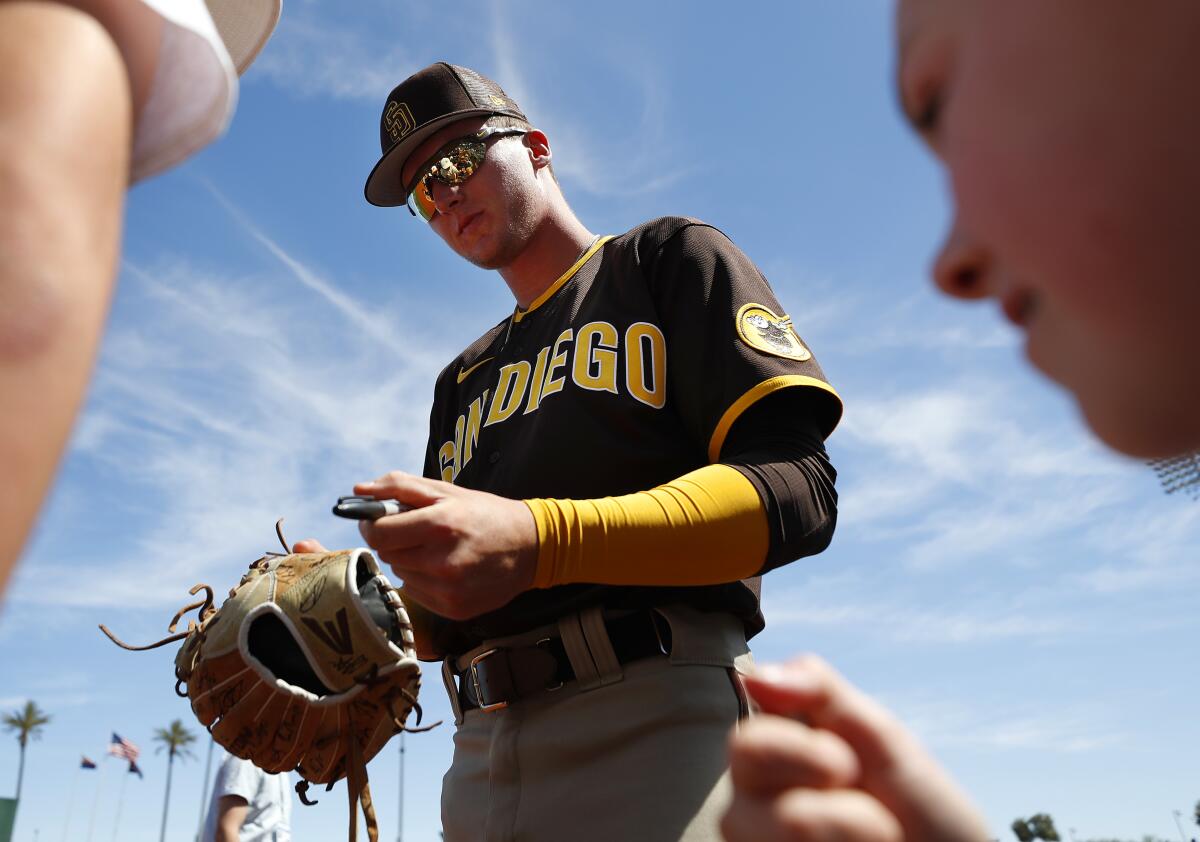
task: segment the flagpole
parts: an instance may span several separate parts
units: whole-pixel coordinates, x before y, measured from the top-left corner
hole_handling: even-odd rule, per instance
[[[87,842],[92,842],[95,820],[100,801],[101,787],[103,780],[102,765],[98,764],[97,772],[98,770],[96,792],[90,816],[87,838]]]
[[[117,842],[118,838],[119,822],[120,822],[126,785],[131,772],[128,772],[122,776],[122,781],[119,792],[113,829],[113,842]]]
[[[62,838],[63,842],[67,842],[70,823],[73,810],[74,799],[77,788],[77,784],[82,765],[82,760],[80,765],[76,766],[69,790],[67,800],[67,810],[64,822]]]
[[[403,842],[403,820],[404,798],[404,777],[405,745],[405,732],[401,730],[399,745],[399,800],[397,838],[397,842]]]
[[[208,786],[210,778],[211,769],[211,765],[215,740],[210,737],[210,744],[208,748],[204,778],[202,782],[202,793],[200,803],[200,811],[196,837],[196,842],[201,842],[205,821],[208,796]]]

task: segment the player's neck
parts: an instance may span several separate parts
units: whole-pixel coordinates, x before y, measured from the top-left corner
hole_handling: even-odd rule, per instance
[[[508,265],[498,270],[513,294],[519,307],[525,309],[567,271],[593,241],[595,237],[578,219],[568,207],[561,212],[548,215],[532,236],[520,255]]]

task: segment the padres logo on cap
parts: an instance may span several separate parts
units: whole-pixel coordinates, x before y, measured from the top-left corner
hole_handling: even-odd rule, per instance
[[[406,103],[400,103],[390,100],[384,112],[384,123],[393,141],[398,142],[415,128],[416,123],[410,110]]]
[[[811,354],[801,341],[792,326],[791,319],[785,315],[779,316],[766,306],[755,303],[749,303],[740,308],[736,318],[736,325],[739,336],[749,345],[759,351],[786,358],[802,361],[810,359]]]

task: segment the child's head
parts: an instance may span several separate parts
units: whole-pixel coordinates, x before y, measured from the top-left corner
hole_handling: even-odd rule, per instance
[[[994,298],[1027,333],[1027,355],[1038,368],[1074,393],[1089,424],[1110,446],[1136,456],[1159,456],[1200,448],[1200,279],[1200,51],[1200,3],[1189,0],[1134,3],[1123,0],[899,0],[900,64],[898,78],[904,110],[948,170],[956,204],[955,221],[933,269],[936,282],[946,293],[965,298]]]

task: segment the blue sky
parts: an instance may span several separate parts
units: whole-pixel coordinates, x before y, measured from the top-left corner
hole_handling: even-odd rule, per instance
[[[660,214],[689,214],[719,226],[759,264],[847,404],[845,420],[827,444],[840,473],[841,517],[832,548],[770,575],[764,584],[768,628],[754,643],[760,660],[816,650],[898,711],[969,788],[1001,839],[1014,816],[1050,811],[1065,838],[1176,836],[1173,809],[1188,815],[1200,795],[1193,659],[1199,579],[1200,505],[1163,495],[1148,468],[1107,455],[1085,432],[1070,401],[1027,369],[1018,338],[990,307],[967,307],[935,297],[925,271],[948,213],[942,176],[900,122],[891,88],[890,2],[830,3],[461,2],[450,6],[396,0],[288,1],[278,32],[243,82],[239,112],[227,137],[183,167],[131,191],[119,287],[92,389],[51,497],[0,616],[0,709],[34,699],[55,718],[29,752],[18,840],[75,838],[83,840],[94,806],[94,839],[157,840],[165,761],[152,753],[151,731],[191,712],[171,691],[173,648],[135,655],[115,649],[94,628],[103,621],[131,642],[157,639],[195,581],[225,587],[275,541],[271,524],[282,515],[289,539],[315,535],[331,546],[358,545],[358,533],[327,510],[354,482],[394,468],[420,470],[432,381],[443,364],[513,306],[499,278],[461,262],[405,211],[370,208],[361,197],[362,182],[378,155],[377,114],[390,87],[430,61],[453,60],[495,77],[552,139],[557,173],[572,204],[591,230],[614,234]],[[407,739],[405,840],[436,840],[439,780],[449,761],[451,727]],[[198,820],[205,742],[176,770],[168,838],[191,840]],[[146,780],[128,779],[117,825],[121,772],[115,759],[77,775],[79,754],[98,760],[112,730],[143,746]],[[295,808],[297,842],[340,838],[346,807],[341,785],[315,808]],[[396,838],[397,742],[370,765],[384,839]],[[16,741],[0,738],[0,793],[16,785]],[[423,699],[433,719],[449,715],[436,673],[429,670]]]

